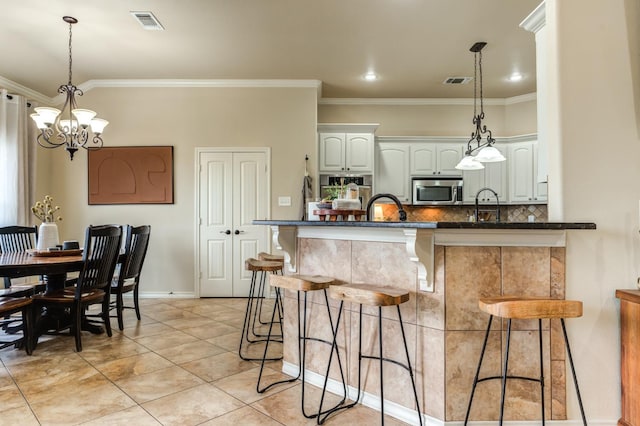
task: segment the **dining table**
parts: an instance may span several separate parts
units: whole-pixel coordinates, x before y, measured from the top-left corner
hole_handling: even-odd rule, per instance
[[[17,278],[31,276],[42,276],[45,284],[45,292],[49,293],[65,287],[68,272],[79,272],[83,266],[82,248],[73,250],[64,250],[56,252],[49,252],[32,250],[10,253],[0,253],[0,277]],[[71,322],[69,316],[66,312],[52,312],[42,316],[36,325],[36,335],[42,334],[49,330],[62,328]],[[102,327],[83,321],[82,329],[97,334],[104,332]],[[124,261],[125,256],[122,252],[118,259],[119,263]]]

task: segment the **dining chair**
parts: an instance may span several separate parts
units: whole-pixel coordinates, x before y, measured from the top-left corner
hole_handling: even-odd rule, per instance
[[[36,247],[37,239],[37,227],[21,226],[17,226],[12,226],[0,227],[0,253],[12,253],[25,251]],[[5,288],[11,288],[11,277],[4,277],[4,284]]]
[[[139,283],[141,270],[145,259],[149,241],[150,233],[150,225],[145,225],[134,227],[127,224],[124,250],[125,254],[125,259],[119,271],[113,279],[111,283],[111,294],[115,296],[115,300],[111,302],[110,308],[116,310],[116,316],[118,320],[118,326],[121,331],[124,327],[123,318],[123,309],[134,309],[138,320],[141,319],[138,299],[139,293]],[[123,294],[128,292],[133,292],[133,306],[124,306]]]
[[[20,328],[23,336],[7,340],[3,338],[0,342],[0,349],[2,349],[13,345],[17,348],[24,347],[28,355],[31,355],[33,346],[32,307],[32,299],[28,297],[0,297],[0,316],[10,316],[16,313],[21,313],[22,317],[22,325]]]
[[[74,287],[65,287],[49,293],[37,294],[32,297],[35,307],[36,316],[38,320],[43,307],[58,309],[68,308],[70,312],[70,324],[63,324],[56,332],[70,327],[70,332],[74,335],[77,353],[82,351],[81,336],[82,325],[87,323],[85,309],[94,304],[101,304],[100,318],[104,324],[108,336],[112,335],[109,316],[110,286],[120,249],[122,234],[122,227],[115,225],[88,226],[85,235],[85,241],[83,253],[83,266],[79,274],[77,282]]]

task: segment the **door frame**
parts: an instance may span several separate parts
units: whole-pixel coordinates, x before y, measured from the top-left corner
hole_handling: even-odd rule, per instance
[[[266,210],[267,219],[271,218],[271,147],[196,147],[195,152],[194,181],[195,179],[194,210],[194,293],[196,298],[200,298],[200,224],[201,219],[199,215],[200,199],[200,157],[202,153],[250,153],[252,152],[265,154],[266,191],[267,191],[266,197],[267,201]],[[271,245],[271,241],[268,234],[268,228],[265,226],[265,238],[269,248]]]

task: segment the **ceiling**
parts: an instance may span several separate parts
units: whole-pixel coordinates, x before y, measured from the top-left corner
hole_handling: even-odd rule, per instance
[[[542,0],[180,0],[22,0],[6,2],[0,15],[0,76],[50,97],[55,96],[58,85],[68,81],[68,25],[61,20],[64,15],[74,16],[79,22],[73,26],[73,83],[78,85],[89,80],[106,79],[312,79],[321,81],[323,98],[473,98],[473,85],[442,85],[443,79],[453,76],[473,76],[473,54],[468,50],[475,41],[488,42],[483,51],[484,98],[504,98],[535,92],[535,42],[533,34],[519,27],[520,23]],[[147,31],[130,15],[129,11],[152,11],[164,27],[164,31]],[[524,75],[524,79],[516,83],[507,81],[507,76],[516,71]],[[368,83],[362,76],[368,71],[374,71],[380,78]]]

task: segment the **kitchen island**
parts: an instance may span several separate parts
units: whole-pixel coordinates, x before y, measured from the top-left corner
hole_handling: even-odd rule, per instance
[[[564,298],[566,231],[595,229],[594,223],[394,222],[320,222],[263,220],[252,223],[271,226],[274,247],[284,252],[287,273],[328,275],[344,282],[380,284],[399,287],[411,291],[411,301],[401,305],[423,414],[437,422],[461,421],[464,417],[471,386],[486,327],[487,316],[478,310],[478,298],[492,295],[511,294]],[[545,323],[544,341],[547,419],[565,419],[565,352],[559,323]],[[513,325],[510,364],[512,374],[535,376],[538,364],[529,354],[537,354],[536,321],[524,321]],[[408,422],[416,421],[408,378],[393,364],[384,372],[386,412]],[[505,418],[513,420],[539,420],[539,387],[534,382],[509,382]],[[358,315],[347,305],[344,320],[338,332],[339,348],[347,366],[349,385],[356,386],[357,340]],[[297,374],[296,320],[296,301],[294,293],[287,293],[285,300],[285,338],[283,372]],[[498,380],[481,384],[471,414],[471,420],[497,420],[500,385]],[[308,349],[307,369],[310,382],[321,385],[328,354],[326,347],[312,343]],[[502,331],[497,320],[491,334],[483,374],[500,374]],[[377,364],[365,360],[363,364],[365,397],[363,403],[374,407],[379,406]],[[387,357],[399,357],[400,339],[396,318],[383,310]],[[331,331],[318,294],[313,296],[310,314],[318,320],[311,321],[311,333],[329,338]],[[363,351],[378,347],[372,312],[366,309],[363,321]],[[338,377],[337,369],[329,374],[333,380]]]

